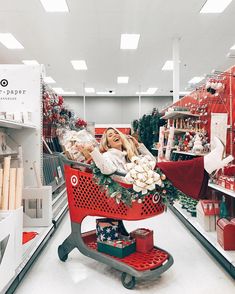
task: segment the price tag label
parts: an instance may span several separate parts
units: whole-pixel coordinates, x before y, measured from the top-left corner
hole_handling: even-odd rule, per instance
[[[59,166],[57,167],[58,177],[60,178],[64,177],[63,176],[61,169],[61,167]]]

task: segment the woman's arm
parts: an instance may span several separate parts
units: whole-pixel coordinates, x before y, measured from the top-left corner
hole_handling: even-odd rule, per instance
[[[140,154],[145,155],[149,155],[154,162],[156,163],[156,159],[152,154],[146,147],[143,143],[140,143],[137,148],[140,153]]]
[[[114,173],[117,169],[117,168],[110,159],[107,152],[103,154],[102,155],[98,149],[99,148],[95,148],[90,154],[97,167],[100,169],[101,173],[108,175]]]

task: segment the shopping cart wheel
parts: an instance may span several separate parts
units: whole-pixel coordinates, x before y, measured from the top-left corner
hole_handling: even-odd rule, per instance
[[[128,274],[124,272],[123,272],[121,276],[121,280],[124,287],[128,289],[133,289],[135,287],[136,281],[135,277]]]
[[[61,244],[58,248],[58,255],[61,261],[65,262],[67,260],[68,256],[68,255],[65,251],[62,245]]]

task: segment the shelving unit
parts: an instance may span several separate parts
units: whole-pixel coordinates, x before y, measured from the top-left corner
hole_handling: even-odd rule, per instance
[[[235,191],[230,190],[223,187],[219,185],[213,183],[209,183],[208,185],[209,187],[225,194],[234,198],[235,198]]]
[[[185,155],[194,156],[204,156],[208,153],[203,153],[197,154],[193,152],[189,152],[181,151],[174,150],[173,153]]]
[[[161,117],[163,119],[174,119],[186,117],[199,117],[199,115],[197,114],[192,114],[191,112],[187,111],[175,111],[168,113]]]
[[[36,126],[32,124],[28,124],[20,123],[13,121],[0,119],[0,127],[10,128],[15,129],[24,129],[22,128],[30,129],[34,129],[38,128]]]
[[[206,232],[197,222],[195,217],[193,217],[183,209],[182,209],[178,203],[173,204],[175,205],[169,205],[169,207],[177,216],[190,231],[203,245],[219,262],[227,271],[234,279],[235,277],[235,251],[225,251],[217,242],[217,237],[216,232]]]

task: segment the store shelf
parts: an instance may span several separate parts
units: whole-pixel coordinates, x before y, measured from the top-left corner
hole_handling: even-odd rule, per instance
[[[204,156],[208,154],[209,153],[205,153],[197,154],[193,152],[189,152],[181,151],[174,150],[173,153],[185,155],[196,156]]]
[[[217,237],[216,232],[206,232],[198,223],[195,217],[192,217],[188,212],[181,208],[179,204],[175,203],[173,206],[169,204],[169,207],[178,217],[183,223],[190,231],[203,245],[219,262],[228,272],[234,279],[235,277],[235,251],[225,251],[217,242]]]
[[[66,187],[64,187],[58,194],[57,193],[55,197],[53,197],[52,204],[53,206],[58,200],[59,202],[59,200],[61,197],[61,195],[62,197],[65,192],[66,194]]]
[[[199,115],[197,114],[192,114],[191,112],[187,111],[174,111],[166,114],[162,117],[160,118],[165,119],[174,119],[186,117],[199,117]]]
[[[0,127],[10,128],[17,129],[27,128],[30,129],[36,129],[36,126],[34,125],[27,124],[15,122],[15,121],[6,120],[0,119]]]
[[[197,132],[195,130],[191,129],[186,129],[174,128],[174,133],[178,133],[191,132]]]
[[[231,190],[225,188],[219,185],[213,183],[209,183],[208,185],[209,187],[221,192],[234,198],[235,198],[235,192]]]
[[[17,156],[18,154],[18,152],[11,152],[9,153],[0,153],[0,158],[7,156]]]

